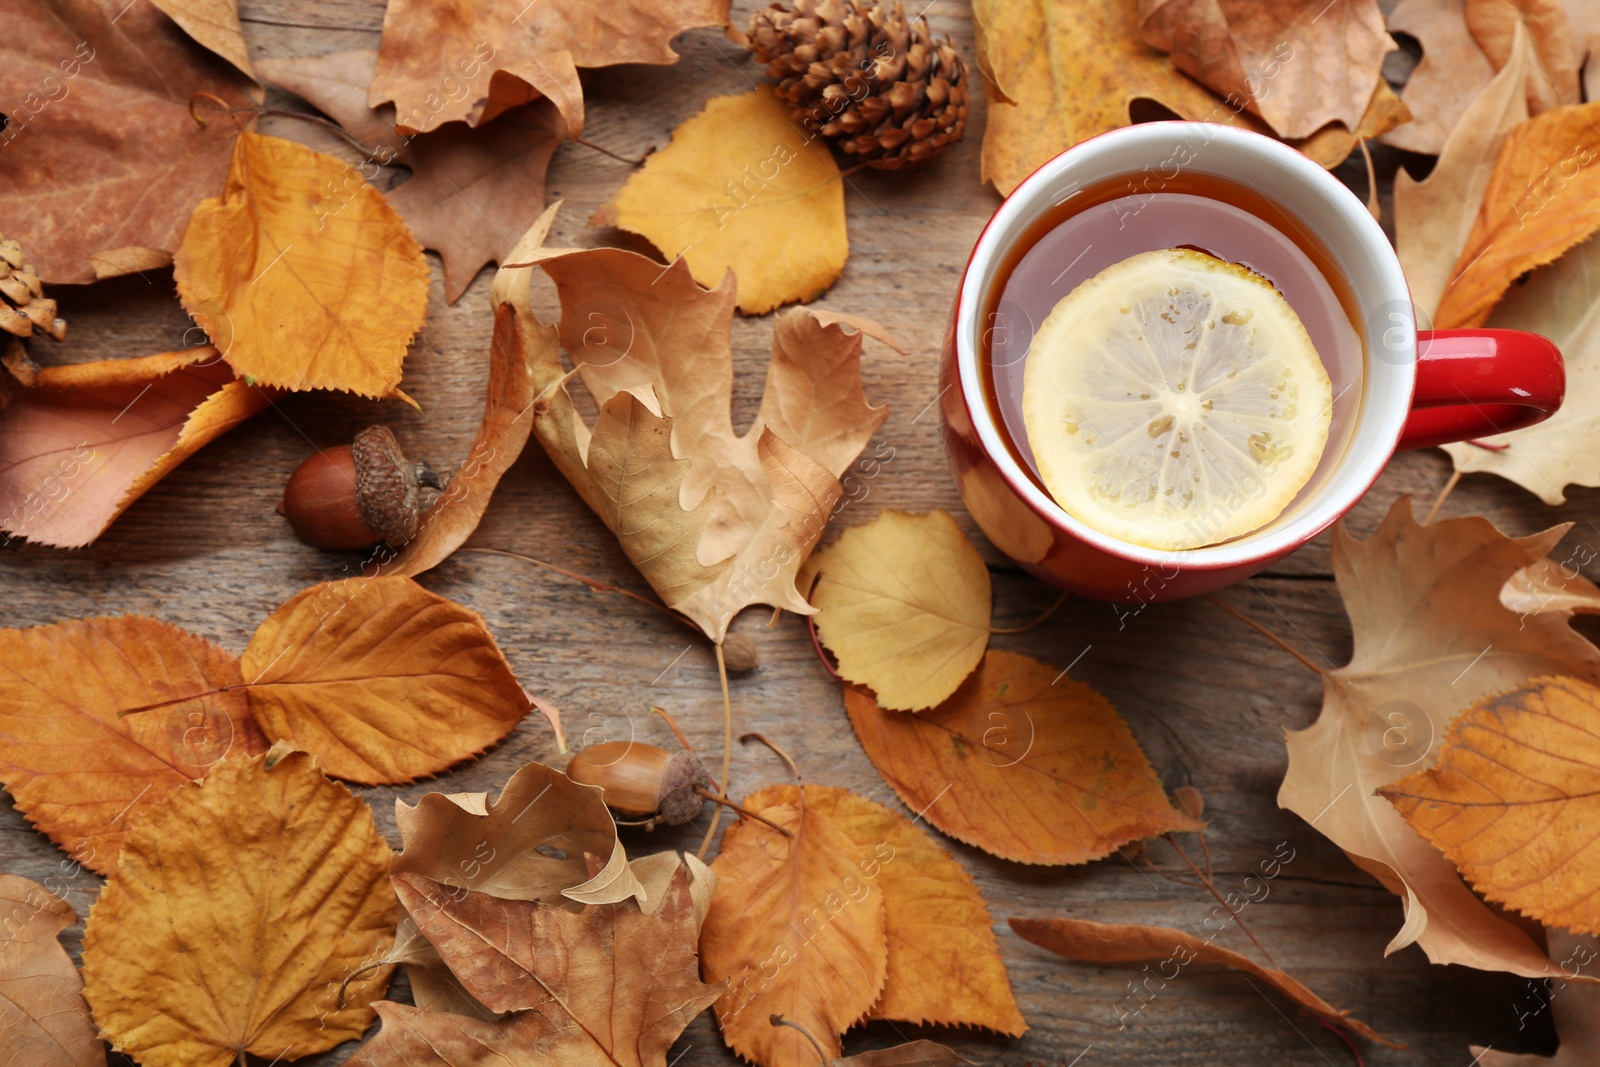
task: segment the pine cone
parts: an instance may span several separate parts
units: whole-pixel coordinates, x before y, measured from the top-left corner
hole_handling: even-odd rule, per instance
[[[962,137],[968,108],[967,67],[949,40],[934,42],[925,18],[907,20],[900,0],[891,6],[852,0],[796,0],[793,12],[777,4],[752,16],[746,43],[778,82],[777,94],[792,105],[794,116],[810,133],[824,135],[846,153],[871,166],[890,170],[925,161]]]
[[[65,337],[66,323],[58,317],[56,301],[43,297],[42,285],[32,266],[25,264],[22,248],[16,240],[0,238],[0,329],[18,337],[27,337],[37,330],[59,341]]]

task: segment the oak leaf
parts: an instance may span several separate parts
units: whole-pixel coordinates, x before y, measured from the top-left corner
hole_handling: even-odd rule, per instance
[[[1265,982],[1281,994],[1331,1026],[1392,1047],[1404,1048],[1371,1029],[1367,1024],[1334,1007],[1284,971],[1263,966],[1245,956],[1183,930],[1143,925],[1102,923],[1066,918],[1036,919],[1013,918],[1008,921],[1013,931],[1024,939],[1065,958],[1078,961],[1107,963],[1155,960],[1169,962],[1180,968],[1194,961],[1228,966]]]
[[[148,810],[128,836],[118,862],[90,914],[84,939],[84,992],[103,1037],[147,1067],[227,1067],[250,1056],[301,1058],[361,1035],[374,1016],[370,1004],[387,986],[391,967],[375,965],[392,937],[396,905],[386,874],[390,854],[366,805],[322,774],[307,753],[274,751],[265,756],[225,758],[199,783],[175,790]]]
[[[1351,620],[1354,650],[1349,664],[1323,674],[1324,704],[1313,726],[1287,734],[1288,764],[1278,803],[1302,816],[1405,902],[1405,923],[1389,944],[1390,953],[1417,942],[1432,960],[1539,977],[1549,962],[1522,930],[1495,913],[1467,887],[1447,858],[1410,828],[1376,791],[1436,760],[1435,743],[1462,706],[1489,694],[1520,686],[1534,675],[1566,674],[1600,681],[1600,651],[1570,629],[1568,612],[1556,610],[1520,616],[1503,605],[1499,595],[1508,578],[1544,557],[1565,531],[1565,526],[1522,538],[1507,538],[1481,517],[1446,520],[1422,527],[1412,518],[1409,498],[1401,497],[1369,540],[1356,543],[1342,525],[1335,527],[1332,546],[1336,583]]]
[[[851,528],[814,559],[817,581],[810,594],[818,635],[837,660],[839,674],[848,681],[872,688],[881,707],[905,711],[926,709],[947,700],[978,665],[988,644],[992,606],[990,577],[984,561],[947,512],[937,510],[922,516],[887,510],[872,522]]]
[[[1510,131],[1528,118],[1524,86],[1531,73],[1527,52],[1527,33],[1520,25],[1516,29],[1519,45],[1511,59],[1473,100],[1443,144],[1437,162],[1427,178],[1418,183],[1401,169],[1394,179],[1395,245],[1413,302],[1424,322],[1430,322],[1455,272],[1458,259],[1473,230],[1498,155]]]
[[[17,389],[0,417],[0,531],[44,545],[79,548],[92,542],[147,490],[197,450],[267,406],[271,394],[236,378],[214,348],[206,347],[183,351],[42,368]]]
[[[230,751],[249,756],[265,752],[266,744],[248,713],[242,693],[233,690],[242,680],[234,655],[197,636],[147,617],[77,619],[28,629],[0,629],[0,779],[25,817],[86,867],[105,874],[113,870],[129,831],[157,801],[180,786],[199,778]],[[142,714],[118,716],[122,709],[167,701],[195,693],[212,694]]]
[[[1195,829],[1198,824],[1173,807],[1139,745],[1111,704],[1093,689],[1044,664],[1014,653],[990,650],[977,669],[946,703],[915,716],[882,710],[868,693],[846,686],[844,696],[849,717],[864,750],[902,801],[946,834],[1012,861],[1041,864],[1083,863],[1109,855],[1128,842],[1165,833]]]
[[[1466,0],[1400,0],[1388,17],[1388,30],[1393,34],[1405,34],[1417,40],[1423,50],[1422,58],[1412,70],[1399,94],[1413,116],[1411,121],[1385,132],[1379,139],[1393,147],[1438,156],[1452,132],[1462,129],[1460,119],[1497,71],[1467,29],[1465,18]],[[1475,212],[1476,202],[1465,207]]]
[[[8,236],[20,241],[46,283],[83,283],[151,264],[150,253],[176,249],[191,210],[222,183],[239,126],[228,118],[198,124],[189,112],[195,94],[212,94],[234,108],[253,106],[237,74],[196,47],[168,17],[149,4],[129,4],[124,0],[43,0],[9,8],[0,47],[0,96],[8,122],[0,135],[0,213]],[[101,254],[99,271],[90,259]]]
[[[227,61],[247,77],[256,80],[251,65],[238,10],[238,0],[151,0],[152,4],[166,14],[198,43]]]
[[[798,1030],[770,1026],[769,1017],[778,1012],[810,1031],[828,1057],[840,1055],[839,1036],[877,1004],[884,988],[890,951],[884,891],[875,879],[883,867],[884,853],[862,849],[845,828],[806,800],[823,792],[817,787],[775,786],[756,792],[742,802],[790,835],[745,818],[728,828],[713,866],[718,885],[701,934],[702,971],[711,981],[731,983],[714,1007],[726,1042],[738,1055],[767,1067],[813,1067],[816,1050]]]
[[[587,0],[549,0],[531,5],[522,0],[504,0],[461,6],[440,4],[437,0],[399,0],[386,9],[377,65],[368,100],[374,107],[393,100],[400,129],[420,133],[457,119],[476,127],[511,107],[544,95],[558,106],[575,138],[583,132],[583,97],[576,70],[627,63],[672,64],[679,58],[669,43],[684,30],[727,23],[729,0],[623,0],[598,6]]]
[[[1547,264],[1600,229],[1600,167],[1593,166],[1600,148],[1600,102],[1556,108],[1513,128],[1502,144],[1486,189],[1482,206],[1439,305],[1434,324],[1441,329],[1481,326],[1513,282],[1528,270]]]
[[[1492,473],[1516,483],[1549,504],[1565,503],[1567,485],[1600,486],[1600,238],[1592,238],[1567,252],[1549,266],[1534,271],[1526,283],[1513,289],[1492,313],[1488,326],[1534,331],[1552,340],[1563,355],[1567,384],[1566,398],[1561,408],[1545,422],[1511,434],[1483,437],[1480,444],[1463,443],[1444,445],[1458,471]]]
[[[290,141],[244,132],[238,137],[223,194],[196,207],[174,259],[174,276],[184,308],[218,345],[232,368],[256,383],[291,389],[333,388],[373,397],[395,394],[407,345],[424,320],[429,278],[422,250],[383,196],[346,163]]]
[[[1306,138],[1334,121],[1356,130],[1372,96],[1384,56],[1397,47],[1386,31],[1377,0],[1284,0],[1265,6],[1246,0],[1139,0],[1140,34],[1144,43],[1170,54],[1174,65],[1226,99],[1241,100],[1282,138]]]
[[[36,883],[14,875],[0,875],[0,908],[6,908],[5,933],[0,942],[0,1032],[6,1035],[8,1061],[33,1067],[105,1067],[105,1053],[82,996],[83,981],[57,935],[78,922],[78,916],[68,903]]]
[[[565,125],[553,103],[543,99],[508,110],[480,133],[452,124],[427,134],[405,135],[394,130],[394,107],[368,108],[366,96],[378,55],[374,50],[356,50],[313,57],[263,60],[259,68],[269,80],[291,91],[324,112],[373,149],[372,163],[398,163],[412,171],[410,177],[384,194],[420,243],[438,253],[444,265],[445,301],[455,304],[484,265],[492,261],[507,262],[516,235],[525,232],[544,210],[546,174],[552,155],[566,137]]]
[[[1600,818],[1600,745],[1592,726],[1600,715],[1600,687],[1575,678],[1550,678],[1480,701],[1454,719],[1433,767],[1404,777],[1379,790],[1407,823],[1448,857],[1478,892],[1499,904],[1546,924],[1584,933],[1600,933],[1600,913],[1593,904],[1594,888],[1600,877],[1600,851],[1592,828]]]
[[[588,905],[577,911],[535,901],[508,900],[473,891],[455,889],[413,873],[397,873],[392,881],[403,905],[467,991],[492,1010],[517,1012],[515,1018],[539,1020],[518,1033],[518,1046],[542,1052],[548,1062],[646,1067],[665,1067],[667,1050],[688,1024],[723,991],[701,981],[697,959],[695,910],[686,867],[671,880],[664,899],[647,915],[636,900]]]
[[[833,284],[844,268],[848,253],[843,180],[826,140],[792,123],[789,105],[779,100],[769,86],[740,95],[716,97],[673,132],[671,145],[651,155],[606,208],[591,221],[642,234],[671,258],[682,256],[697,283],[714,288],[730,270],[739,280],[739,310],[760,315],[782,304],[815,299]]]
[[[329,775],[366,784],[400,784],[437,772],[481,752],[508,734],[529,710],[529,702],[480,615],[401,576],[334,580],[302,590],[261,623],[240,660],[251,711],[269,741],[286,741],[315,755]]]
[[[861,336],[838,324],[825,326],[805,308],[786,312],[774,320],[774,346],[761,406],[749,431],[735,433],[730,410],[733,382],[730,333],[735,295],[731,277],[709,292],[696,284],[682,262],[665,268],[647,257],[616,249],[538,249],[528,257],[554,281],[562,304],[559,340],[578,367],[570,374],[543,344],[533,344],[539,398],[533,406],[534,432],[562,474],[619,539],[624,552],[668,605],[691,619],[714,641],[721,641],[734,614],[756,602],[808,615],[813,611],[794,587],[796,573],[816,543],[842,491],[838,480],[888,414],[867,402],[860,379]],[[527,281],[509,273],[517,267],[502,268],[515,313],[531,330],[544,330],[528,308]],[[600,413],[592,430],[578,413],[564,383],[574,373],[582,378]]]

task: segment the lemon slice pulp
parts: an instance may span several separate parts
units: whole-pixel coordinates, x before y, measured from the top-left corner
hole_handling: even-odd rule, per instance
[[[1196,548],[1251,533],[1279,515],[1311,477],[1324,450],[1331,420],[1331,382],[1308,334],[1287,300],[1269,282],[1244,267],[1189,249],[1169,249],[1133,255],[1087,280],[1058,302],[1034,336],[1024,371],[1022,418],[1045,487],[1068,513],[1103,534],[1144,547],[1168,550]]]

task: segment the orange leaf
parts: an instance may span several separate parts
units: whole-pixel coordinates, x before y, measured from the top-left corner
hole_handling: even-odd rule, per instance
[[[79,619],[27,629],[0,629],[0,778],[25,816],[84,865],[104,874],[112,870],[129,828],[150,805],[180,785],[202,776],[232,748],[253,756],[267,748],[237,692],[211,692],[242,681],[235,656],[197,636],[145,617]],[[212,694],[148,712],[119,717],[119,710],[196,694]]]
[[[926,834],[901,814],[842,789],[806,787],[808,810],[826,817],[854,841],[863,854],[881,860],[876,878],[884,899],[888,955],[885,985],[871,1016],[920,1024],[981,1027],[1019,1037],[1027,1028],[1016,1004],[991,926],[992,918],[970,875]],[[794,787],[780,787],[762,792],[786,798],[798,795]]]
[[[1079,864],[1109,855],[1124,843],[1168,832],[1191,830],[1199,825],[1172,806],[1136,740],[1110,703],[1092,688],[1026,656],[990,650],[977,669],[945,704],[914,715],[884,711],[865,693],[847,687],[844,696],[849,718],[866,752],[902,801],[946,834],[1007,859],[1034,864]]]
[[[150,0],[154,5],[174,20],[198,43],[230,62],[242,73],[254,80],[255,75],[252,69],[238,11],[238,0]]]
[[[1585,933],[1600,933],[1600,916],[1593,903],[1600,872],[1600,743],[1593,726],[1600,718],[1600,687],[1576,678],[1548,678],[1477,703],[1454,720],[1434,768],[1416,772],[1378,791],[1414,829],[1440,849],[1482,895],[1546,924]]]
[[[1136,962],[1148,960],[1164,961],[1158,969],[1162,983],[1171,980],[1163,969],[1168,964],[1178,969],[1194,961],[1226,965],[1269,983],[1274,989],[1314,1015],[1369,1040],[1397,1048],[1405,1048],[1383,1037],[1364,1023],[1333,1007],[1303,984],[1282,971],[1261,966],[1249,958],[1184,931],[1171,928],[1126,924],[1110,924],[1074,919],[1033,919],[1011,918],[1008,923],[1019,936],[1064,958],[1088,962]]]
[[[367,784],[399,784],[437,772],[478,753],[508,734],[528,711],[529,703],[480,615],[403,577],[350,578],[313,586],[295,595],[260,625],[241,659],[252,714],[269,740],[289,742],[316,755],[329,775]]]
[[[12,875],[0,875],[0,906],[8,906],[4,940],[0,940],[0,1033],[5,1034],[7,1062],[35,1067],[105,1067],[105,1053],[82,995],[82,979],[57,935],[78,922],[78,916],[66,902],[32,881]]]
[[[396,392],[407,347],[424,320],[429,278],[422,250],[382,195],[344,162],[289,141],[245,132],[238,138],[224,193],[197,206],[174,260],[174,276],[182,303],[240,374],[263,384],[292,389],[329,388],[382,397]]]
[[[49,367],[32,376],[31,387],[17,389],[0,420],[0,529],[42,545],[78,548],[93,541],[133,502],[198,449],[268,405],[269,395],[236,379],[212,347],[142,357]]]
[[[731,981],[731,988],[714,1005],[725,1041],[735,1052],[766,1067],[815,1067],[816,1051],[795,1029],[771,1026],[769,1016],[778,1012],[809,1030],[831,1058],[840,1055],[839,1035],[873,1008],[884,988],[889,954],[883,889],[873,881],[883,862],[875,853],[864,851],[834,819],[804,802],[818,787],[775,786],[753,793],[743,804],[791,833],[790,838],[754,820],[741,820],[728,829],[713,867],[719,879],[701,934],[702,971],[710,981]]]
[[[1479,212],[1433,320],[1438,329],[1481,326],[1512,283],[1525,272],[1552,261],[1600,229],[1600,167],[1592,166],[1600,149],[1600,102],[1555,108],[1512,129],[1502,145]]]

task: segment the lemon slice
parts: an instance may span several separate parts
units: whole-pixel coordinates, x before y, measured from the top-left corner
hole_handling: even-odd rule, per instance
[[[1141,546],[1167,550],[1195,548],[1241,536],[1266,524],[1280,514],[1314,473],[1326,443],[1331,417],[1331,382],[1310,338],[1292,307],[1267,280],[1240,266],[1185,248],[1142,253],[1117,263],[1079,285],[1056,305],[1035,335],[1024,371],[1023,416],[1030,445],[1046,488],[1069,514],[1106,535]]]

